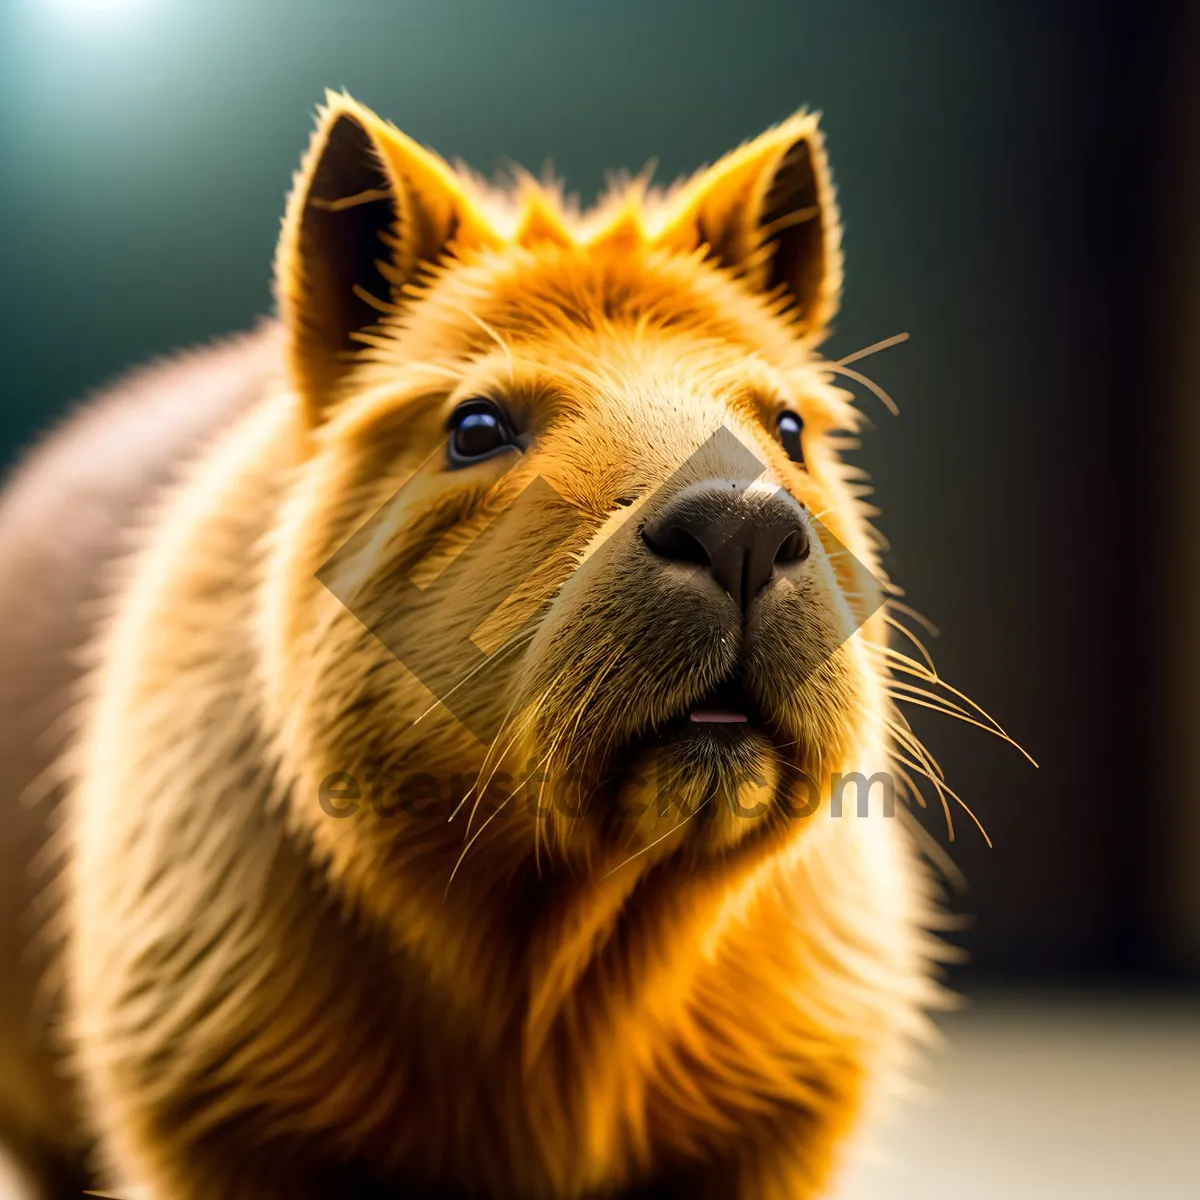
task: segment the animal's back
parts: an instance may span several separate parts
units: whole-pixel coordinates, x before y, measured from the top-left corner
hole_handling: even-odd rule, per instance
[[[0,812],[0,1141],[18,1145],[39,1167],[70,1156],[76,1136],[64,1073],[54,1051],[53,942],[46,920],[52,915],[53,845],[48,843],[56,823],[60,792],[52,767],[70,735],[73,701],[84,664],[82,651],[122,573],[114,566],[138,542],[138,532],[152,522],[155,502],[215,437],[260,397],[280,368],[280,336],[274,324],[137,372],[87,403],[21,465],[0,495]]]

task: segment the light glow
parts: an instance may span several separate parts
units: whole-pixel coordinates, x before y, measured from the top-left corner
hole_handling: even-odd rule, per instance
[[[88,20],[93,22],[126,17],[149,6],[151,0],[42,0],[43,6],[59,18],[65,20]]]

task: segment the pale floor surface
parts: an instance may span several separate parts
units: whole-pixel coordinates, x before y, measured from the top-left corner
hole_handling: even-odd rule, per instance
[[[835,1200],[1198,1200],[1200,1196],[1200,1002],[1081,998],[991,997],[943,1023],[948,1043],[927,1066],[925,1096],[900,1106],[884,1130],[848,1170]]]

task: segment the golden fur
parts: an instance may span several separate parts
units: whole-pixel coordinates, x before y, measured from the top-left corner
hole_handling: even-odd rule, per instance
[[[818,351],[841,286],[840,228],[815,117],[798,115],[666,195],[635,182],[586,215],[526,179],[504,198],[443,163],[343,95],[330,95],[289,205],[276,268],[285,347],[277,375],[153,513],[97,649],[74,765],[67,892],[69,1022],[88,1111],[113,1185],[171,1198],[350,1195],[350,1180],[410,1194],[577,1197],[633,1191],[789,1200],[824,1195],[846,1136],[894,1070],[930,999],[927,886],[900,820],[779,816],[801,769],[827,789],[833,773],[889,768],[884,616],[854,631],[855,580],[837,543],[881,578],[867,507],[837,437],[859,418]],[[732,635],[717,602],[688,616],[673,585],[647,582],[631,549],[645,505],[678,468],[721,474],[720,449],[695,453],[722,427],[764,464],[762,482],[788,491],[821,520],[807,585],[759,606],[753,638]],[[474,638],[494,654],[471,680],[467,706],[499,733],[481,742],[334,595],[353,596],[379,618],[374,633],[402,621],[450,655],[461,616],[445,598],[388,611],[397,566],[436,540],[415,574],[431,581],[537,478],[552,486],[581,524],[555,549],[557,509],[531,512],[520,536],[553,548]],[[744,762],[680,763],[638,734],[711,686],[741,653],[751,685],[785,743],[753,742]],[[593,795],[584,816],[540,818],[487,781],[572,768],[613,782],[608,797],[629,806],[649,779],[667,780],[683,813],[723,788],[765,805],[762,818],[685,820],[653,811],[616,824]],[[316,801],[328,775],[372,769],[481,777],[450,821],[378,815],[364,802],[352,819],[332,819]],[[472,395],[503,396],[536,434],[528,450],[453,472],[440,467],[448,414]],[[774,417],[785,407],[803,415],[806,467],[791,463],[774,436]],[[340,561],[338,550],[382,509],[366,551]],[[487,564],[473,564],[457,595],[487,587]]]

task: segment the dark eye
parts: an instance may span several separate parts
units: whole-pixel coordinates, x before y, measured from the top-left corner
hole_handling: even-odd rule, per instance
[[[477,398],[465,402],[456,408],[450,419],[449,457],[452,465],[463,466],[489,457],[517,443],[506,415],[492,400]]]
[[[797,463],[803,465],[804,459],[801,437],[803,426],[803,422],[797,414],[787,410],[778,417],[777,426],[780,441],[790,458]]]

